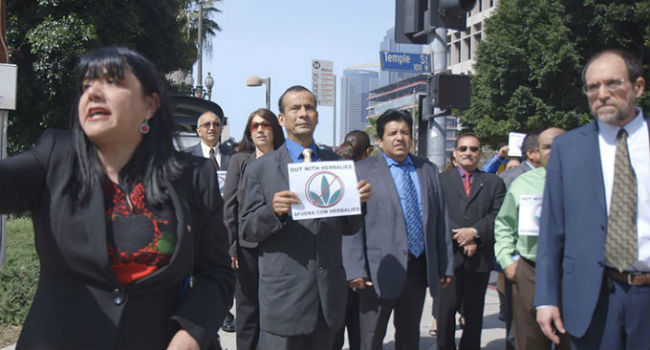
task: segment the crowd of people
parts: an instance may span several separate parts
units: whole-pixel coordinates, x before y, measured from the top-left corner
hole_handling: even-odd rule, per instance
[[[502,269],[501,288],[509,349],[575,348],[586,349],[650,349],[650,182],[650,123],[635,101],[646,91],[639,60],[625,51],[606,50],[590,58],[583,71],[584,92],[595,121],[569,132],[553,127],[524,138],[521,158],[509,160],[503,147],[479,170],[483,144],[477,135],[465,132],[457,138],[450,165],[443,172],[426,159],[412,155],[413,120],[408,112],[391,109],[377,117],[376,155],[368,134],[353,130],[334,151],[316,146],[314,134],[319,118],[315,94],[300,85],[289,87],[278,100],[279,115],[261,107],[250,114],[236,152],[219,142],[223,120],[211,111],[200,114],[196,131],[202,141],[181,153],[174,149],[169,98],[160,75],[148,60],[130,49],[109,46],[82,56],[76,70],[77,94],[70,131],[46,130],[34,148],[0,162],[1,213],[31,211],[41,272],[37,291],[16,348],[149,348],[194,349],[219,347],[218,328],[236,331],[237,349],[342,349],[346,329],[350,349],[381,349],[391,314],[395,326],[395,349],[418,349],[420,340],[420,323],[427,289],[434,300],[435,333],[439,349],[480,349],[486,287],[493,268]],[[292,206],[301,204],[298,194],[289,190],[289,163],[354,160],[362,214],[293,220]],[[463,329],[459,345],[455,338],[457,313],[462,315]],[[223,193],[219,193],[217,173],[227,170]],[[234,296],[236,321],[229,312]]]

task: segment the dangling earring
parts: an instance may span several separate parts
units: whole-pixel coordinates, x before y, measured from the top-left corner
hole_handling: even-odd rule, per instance
[[[138,130],[141,134],[145,135],[149,133],[150,131],[150,127],[147,120],[145,120],[138,126]]]

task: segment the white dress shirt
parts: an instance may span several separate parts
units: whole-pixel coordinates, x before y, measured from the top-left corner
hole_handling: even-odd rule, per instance
[[[214,149],[214,155],[216,160],[219,165],[220,168],[222,163],[221,160],[221,154],[219,150],[220,143],[218,143],[211,149]],[[207,145],[202,141],[201,142],[201,146],[204,158],[210,158],[210,151],[211,147]]]
[[[637,220],[638,242],[638,260],[625,270],[650,272],[650,141],[648,127],[641,110],[637,108],[638,113],[634,119],[624,126],[628,134],[627,142],[631,163],[637,179]],[[617,134],[621,127],[598,121],[599,131],[599,146],[608,214],[612,195]]]

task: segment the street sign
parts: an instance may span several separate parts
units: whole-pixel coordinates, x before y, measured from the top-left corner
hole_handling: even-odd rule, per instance
[[[323,106],[335,106],[335,77],[333,71],[333,61],[323,60],[312,60],[312,91],[317,98],[317,104]]]
[[[388,71],[395,71],[419,73],[431,73],[431,60],[429,54],[418,54],[398,52],[380,51],[380,55],[381,69]]]

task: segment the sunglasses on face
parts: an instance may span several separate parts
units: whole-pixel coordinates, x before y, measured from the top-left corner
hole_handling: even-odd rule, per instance
[[[256,122],[252,122],[250,125],[250,131],[255,132],[253,131],[257,131],[260,126],[262,129],[263,130],[272,130],[272,126],[270,123],[266,122],[262,122],[260,123]]]
[[[200,125],[200,127],[207,129],[209,129],[212,125],[212,127],[217,128],[221,126],[219,122],[206,122]]]
[[[460,146],[456,149],[460,152],[465,152],[469,149],[471,152],[475,153],[479,151],[479,147],[475,146]]]

